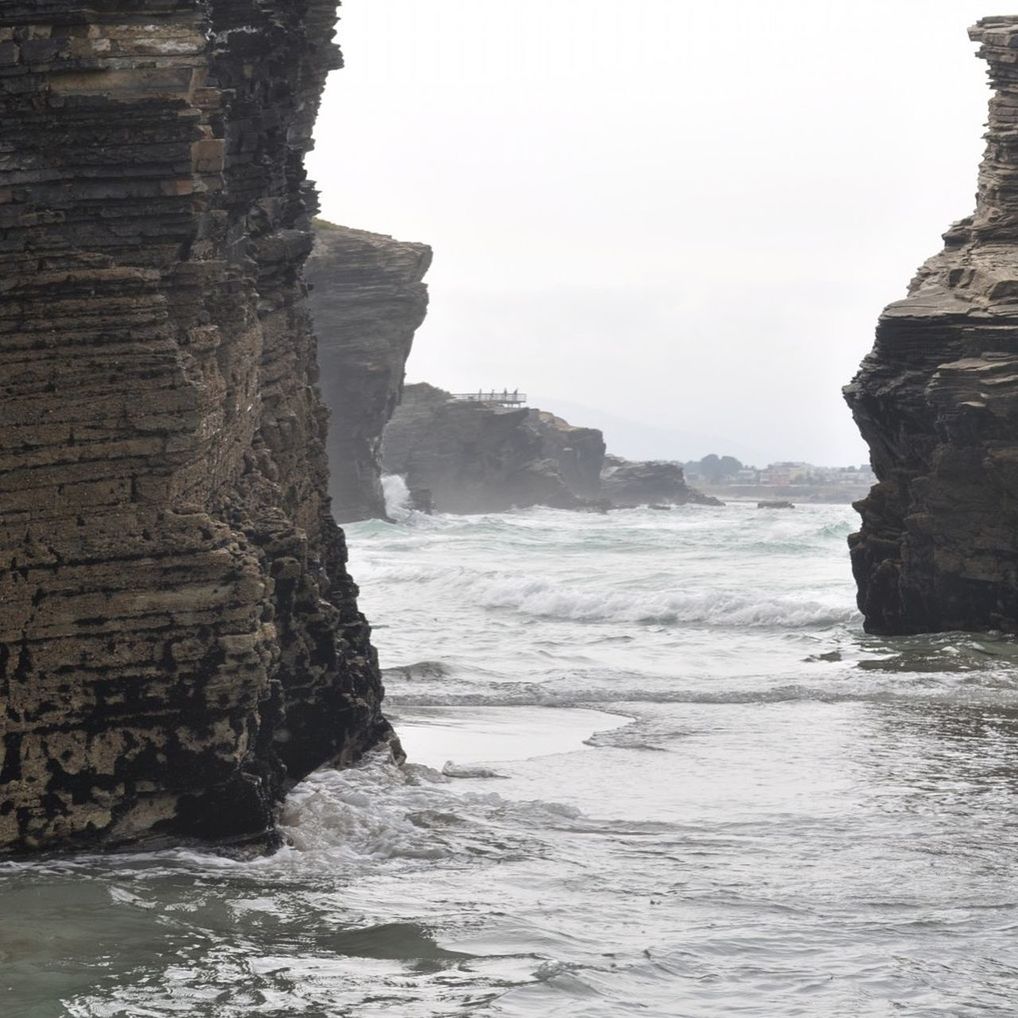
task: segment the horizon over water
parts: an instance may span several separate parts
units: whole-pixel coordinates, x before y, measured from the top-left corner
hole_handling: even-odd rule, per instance
[[[749,504],[588,514],[542,509],[483,516],[423,516],[392,505],[397,524],[372,521],[346,527],[352,567],[386,675],[388,709],[411,759],[401,770],[379,751],[350,771],[319,770],[291,794],[282,817],[289,846],[271,857],[242,862],[192,850],[0,863],[0,907],[19,921],[0,930],[0,1014],[14,1018],[150,1016],[277,1018],[493,1016],[557,1018],[788,1016],[1011,1016],[1018,998],[1018,825],[1015,820],[1018,648],[1001,636],[961,634],[889,639],[863,634],[844,540],[858,521],[848,505],[759,511]],[[389,479],[386,493],[397,503],[402,485]]]

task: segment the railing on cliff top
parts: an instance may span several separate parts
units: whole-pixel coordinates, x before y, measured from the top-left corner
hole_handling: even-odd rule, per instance
[[[459,393],[453,394],[453,399],[457,401],[512,406],[518,406],[525,405],[527,401],[527,396],[517,390],[512,391],[504,390],[500,392],[495,390],[487,391],[480,390],[470,393]]]

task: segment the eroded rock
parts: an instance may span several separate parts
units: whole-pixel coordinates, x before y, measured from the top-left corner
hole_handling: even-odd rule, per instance
[[[390,237],[347,228],[316,220],[314,251],[307,262],[306,277],[313,288],[310,302],[318,338],[321,390],[331,412],[327,441],[333,514],[339,523],[386,516],[381,484],[380,447],[383,431],[402,394],[405,364],[417,329],[426,315],[427,289],[422,281],[432,259],[427,245],[395,241]]]
[[[535,505],[572,509],[593,504],[600,496],[600,472],[604,457],[604,442],[600,430],[575,427],[549,413],[539,410],[457,400],[445,391],[423,383],[406,386],[403,399],[384,432],[382,447],[383,470],[404,476],[410,490],[428,489],[435,511],[457,513],[497,512]]]
[[[310,249],[315,196],[302,170],[324,77],[340,60],[333,44],[334,0],[148,0],[85,4],[76,0],[12,1],[0,9],[0,292],[0,850],[114,845],[191,837],[226,840],[271,837],[276,805],[286,788],[321,763],[350,761],[391,732],[380,711],[382,684],[339,531],[328,512],[325,427],[300,266]]]
[[[544,410],[503,405],[482,399],[484,394],[459,399],[436,387],[421,383],[405,387],[404,399],[384,432],[382,454],[384,471],[403,476],[411,492],[426,490],[430,496],[429,511],[460,513],[497,512],[536,505],[570,509],[598,510],[658,504],[669,506],[693,503],[716,506],[724,504],[686,485],[682,464],[668,461],[631,461],[605,454],[605,441],[600,430],[575,426]]]
[[[1018,170],[1018,16],[985,18],[970,31],[988,65],[994,95],[990,104],[987,150],[980,171],[976,212],[945,233],[945,250],[922,266],[905,299],[889,306],[879,321],[875,346],[845,393],[861,431],[869,445],[878,483],[857,506],[862,516],[862,530],[850,539],[852,562],[867,630],[881,634],[947,630],[1018,629]]]

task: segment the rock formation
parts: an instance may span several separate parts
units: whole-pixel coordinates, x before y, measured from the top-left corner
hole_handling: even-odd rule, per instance
[[[689,486],[686,482],[682,465],[672,461],[629,461],[617,456],[607,456],[601,474],[601,493],[614,507],[630,507],[652,504],[696,504],[719,506],[723,504],[720,500],[704,494]]]
[[[416,493],[436,511],[455,513],[501,512],[514,507],[538,505],[570,509],[628,507],[655,503],[721,505],[719,501],[687,486],[681,464],[669,462],[633,462],[614,456],[606,456],[603,435],[598,429],[576,427],[546,411],[455,399],[446,391],[421,383],[406,387],[403,401],[385,430],[382,446],[383,470],[404,477],[412,495]]]
[[[316,198],[302,168],[325,75],[339,60],[332,38],[335,0],[7,0],[0,12],[0,237],[0,601],[0,850],[152,843],[179,838],[252,839],[271,837],[276,803],[289,785],[323,762],[348,760],[389,735],[375,655],[346,570],[343,537],[327,512],[324,410],[315,389],[316,365],[301,276]]]
[[[415,333],[427,309],[427,287],[421,282],[431,262],[431,251],[426,245],[398,242],[386,236],[336,226],[318,219],[315,225],[315,244],[304,273],[312,287],[310,304],[317,334],[321,392],[331,411],[327,442],[333,515],[341,523],[385,516],[385,505],[380,482],[380,447],[382,432],[402,394],[405,365]]]
[[[382,447],[383,470],[405,477],[409,490],[428,489],[436,511],[458,513],[500,512],[515,507],[538,505],[574,509],[597,502],[605,446],[600,430],[574,427],[545,411],[455,400],[449,393],[424,383],[406,386],[403,400],[384,432]]]
[[[879,321],[875,347],[845,393],[861,432],[869,444],[878,483],[857,507],[862,515],[862,530],[850,539],[852,562],[867,630],[881,634],[947,630],[1018,630],[1018,16],[986,18],[970,31],[988,65],[995,93],[990,103],[988,145],[980,172],[976,212],[945,233],[946,250],[922,266],[905,299],[889,306]]]

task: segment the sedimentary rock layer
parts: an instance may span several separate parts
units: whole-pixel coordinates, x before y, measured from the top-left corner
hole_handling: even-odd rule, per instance
[[[976,212],[945,233],[946,250],[922,266],[905,299],[889,306],[880,319],[874,348],[845,394],[869,448],[878,483],[859,505],[862,530],[850,539],[852,562],[868,630],[883,633],[991,629],[1018,630],[1018,16],[986,18],[970,31],[988,65],[992,86],[986,154],[980,172]]]
[[[574,427],[552,414],[537,410],[454,400],[449,393],[424,383],[406,386],[403,401],[385,430],[382,447],[383,470],[404,476],[411,491],[427,488],[437,511],[459,513],[499,512],[518,506],[544,505],[562,508],[579,508],[598,499],[605,446],[600,430]]]
[[[385,507],[380,480],[380,446],[382,433],[402,394],[405,366],[416,330],[426,315],[427,289],[422,280],[431,262],[431,249],[422,244],[397,242],[390,237],[341,227],[319,220],[315,223],[315,245],[306,267],[306,276],[312,287],[310,303],[318,340],[321,391],[330,411],[327,443],[333,515],[341,523],[385,516]]]
[[[378,670],[345,561],[344,539],[327,512],[324,410],[315,389],[314,347],[301,276],[316,199],[302,167],[325,75],[339,60],[332,38],[335,0],[7,0],[0,12],[0,599],[0,849],[127,843],[162,838],[250,838],[272,831],[275,804],[286,787],[323,761],[348,760],[386,735]]]

